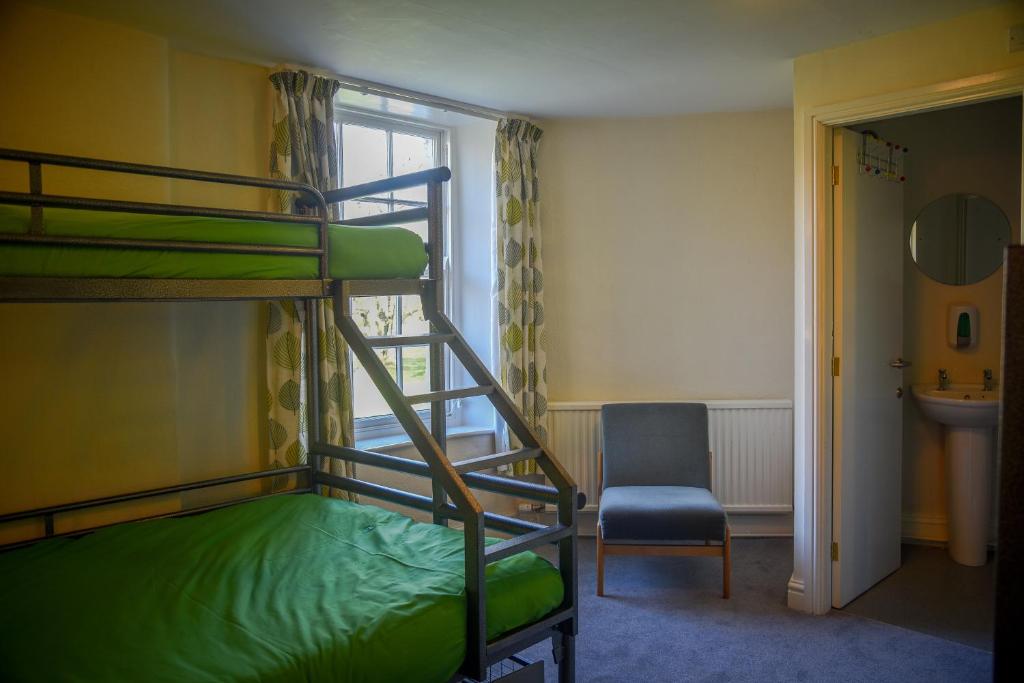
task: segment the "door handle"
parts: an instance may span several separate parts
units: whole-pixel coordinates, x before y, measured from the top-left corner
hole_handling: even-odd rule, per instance
[[[893,368],[900,369],[910,367],[912,363],[901,358],[897,358],[889,363],[889,366]]]

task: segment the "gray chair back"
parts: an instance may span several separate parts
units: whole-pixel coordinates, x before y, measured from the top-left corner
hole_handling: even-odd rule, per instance
[[[699,403],[632,403],[628,404],[609,404],[602,407],[603,487],[655,485],[668,486],[689,486],[710,489],[708,418],[706,405]]]

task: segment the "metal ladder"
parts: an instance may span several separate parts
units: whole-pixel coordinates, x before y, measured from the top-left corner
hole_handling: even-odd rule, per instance
[[[577,508],[582,506],[575,483],[528,424],[524,416],[441,309],[440,282],[435,279],[406,279],[398,280],[345,280],[336,282],[334,294],[335,323],[420,454],[432,480],[431,509],[435,523],[446,525],[451,518],[462,522],[466,539],[466,584],[468,605],[467,676],[484,678],[487,666],[547,637],[554,637],[553,648],[561,682],[574,680],[574,637],[577,631]],[[560,572],[564,587],[564,602],[551,615],[508,636],[487,643],[484,570],[487,564],[551,543],[557,543]],[[485,395],[522,445],[519,449],[451,462],[446,454],[446,401]],[[419,294],[430,329],[427,335],[366,337],[352,317],[351,298],[359,296],[390,296]],[[425,345],[430,347],[430,392],[407,397],[373,349]],[[557,505],[556,523],[545,526],[485,512],[469,489],[475,488]],[[329,456],[424,475],[423,463],[351,448],[323,447]],[[553,486],[540,485],[482,473],[482,470],[534,459]],[[444,346],[448,347],[476,384],[465,388],[447,388],[444,369]],[[324,482],[347,484],[343,487],[358,493],[381,494],[381,487],[356,480],[327,476]],[[484,544],[484,526],[520,535],[496,543]],[[428,431],[413,405],[430,403],[431,426]]]

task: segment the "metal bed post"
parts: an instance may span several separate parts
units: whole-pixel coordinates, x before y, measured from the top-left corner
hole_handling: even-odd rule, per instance
[[[322,431],[320,401],[318,311],[317,299],[305,299],[305,337],[307,416],[307,442],[309,446],[307,453],[307,463],[309,467],[310,487],[315,493],[322,494],[322,488],[317,483],[316,473],[323,469],[323,458],[319,447],[322,442]]]
[[[42,195],[42,168],[40,163],[31,161],[28,165],[29,173],[29,188],[30,194],[37,195]],[[33,204],[30,209],[31,213],[31,219],[29,232],[36,235],[43,234],[44,230],[43,225],[42,206],[39,204]]]
[[[426,307],[432,305],[444,305],[444,238],[443,215],[443,189],[440,182],[432,181],[427,184],[428,261],[428,278],[433,281],[432,301],[428,301],[426,296],[421,296],[421,302],[424,312],[424,316],[429,322],[430,318],[426,313]],[[429,344],[429,371],[431,392],[443,392],[446,387],[444,348],[439,344]],[[438,400],[431,403],[431,432],[440,449],[447,454],[447,401]],[[433,520],[435,524],[447,525],[447,519],[441,512],[447,502],[447,494],[436,480],[432,485],[434,504]],[[436,327],[430,323],[432,333],[437,333]]]

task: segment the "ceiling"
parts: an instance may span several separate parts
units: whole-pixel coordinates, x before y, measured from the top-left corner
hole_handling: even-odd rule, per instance
[[[538,116],[633,116],[788,107],[791,103],[793,57],[946,18],[998,3],[994,0],[509,0],[132,0],[37,0],[40,4],[132,26],[168,37],[184,49],[260,63],[300,63],[363,79],[491,107]]]

